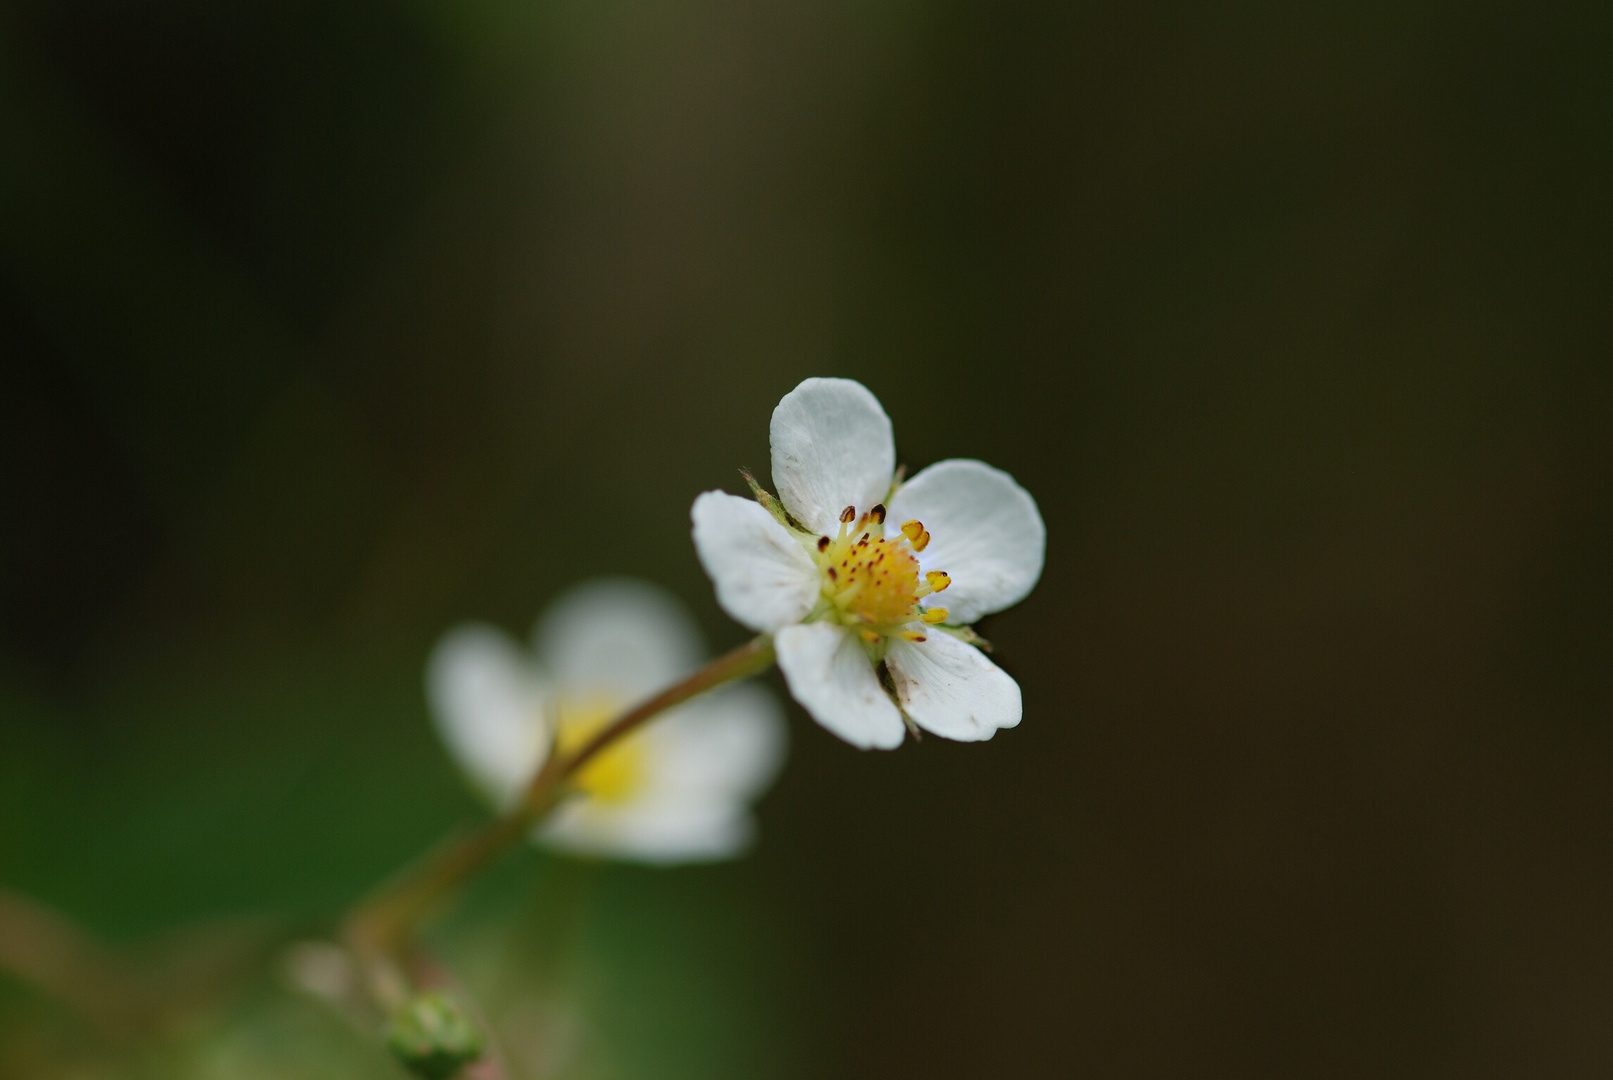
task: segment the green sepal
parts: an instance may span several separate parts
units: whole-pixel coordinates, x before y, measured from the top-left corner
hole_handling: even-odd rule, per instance
[[[898,710],[904,724],[914,741],[922,741],[922,733],[918,726],[902,707],[894,679],[885,660],[881,659],[875,665],[876,674],[882,688]]]
[[[890,486],[883,502],[888,506],[895,496],[905,481],[906,465],[902,464],[897,466]]]
[[[972,627],[962,626],[936,625],[931,629],[939,630],[980,649],[985,652],[993,652],[993,647],[989,641],[976,633]]]
[[[749,487],[756,501],[783,525],[797,532],[810,534],[810,531],[793,518],[776,497],[761,486],[749,470],[743,468],[738,470]]]

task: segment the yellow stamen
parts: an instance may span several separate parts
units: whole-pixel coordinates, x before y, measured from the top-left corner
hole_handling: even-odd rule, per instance
[[[879,503],[858,517],[853,506],[841,512],[838,534],[808,540],[809,549],[820,570],[827,617],[855,632],[861,640],[872,646],[899,635],[911,641],[927,641],[925,633],[904,629],[919,621],[936,626],[950,618],[944,607],[927,613],[920,606],[920,599],[950,586],[951,578],[943,571],[922,571],[916,554],[929,545],[930,535],[919,520],[906,521],[897,533],[886,533],[887,508]]]

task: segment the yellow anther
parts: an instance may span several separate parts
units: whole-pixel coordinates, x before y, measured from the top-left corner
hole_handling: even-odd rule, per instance
[[[927,639],[926,635],[917,631],[907,630],[902,635],[904,639],[910,642],[919,643],[926,641]]]
[[[883,524],[886,518],[887,511],[884,504],[876,504],[869,512],[869,518],[879,524]]]
[[[949,575],[942,571],[929,571],[925,576],[930,587],[933,592],[942,592],[952,583]]]
[[[938,607],[929,609],[925,611],[921,618],[924,623],[933,625],[944,623],[948,617],[948,613],[947,609]]]
[[[856,518],[856,512],[854,506],[849,505],[844,508],[839,517],[840,521],[845,524],[851,524]]]
[[[916,520],[911,520],[904,523],[901,527],[900,531],[911,541],[916,541],[925,531],[922,523]]]
[[[869,644],[876,644],[880,641],[881,636],[878,632],[871,629],[865,629],[861,631],[862,638]]]
[[[915,552],[922,552],[929,544],[931,537],[929,531],[922,531],[919,536],[911,540],[911,546]]]

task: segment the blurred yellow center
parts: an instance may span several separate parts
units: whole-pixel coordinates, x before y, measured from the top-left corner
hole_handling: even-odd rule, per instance
[[[923,631],[903,629],[913,623],[935,624],[945,619],[947,612],[942,608],[921,609],[919,599],[946,588],[951,581],[943,571],[921,572],[917,554],[927,547],[931,537],[919,521],[905,522],[894,536],[885,536],[885,507],[879,504],[859,517],[852,506],[843,511],[837,536],[821,536],[814,547],[822,578],[822,594],[830,606],[830,616],[844,625],[857,627],[870,644],[887,635],[902,634],[912,640],[924,641]]]
[[[619,804],[631,801],[642,787],[646,772],[645,752],[641,737],[635,733],[620,739],[590,759],[571,779],[574,788],[603,803]],[[577,751],[605,727],[619,712],[617,703],[597,700],[563,701],[558,708],[558,751],[564,755]]]

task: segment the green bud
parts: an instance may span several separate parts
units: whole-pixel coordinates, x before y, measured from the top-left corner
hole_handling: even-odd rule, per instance
[[[428,1080],[452,1080],[465,1067],[481,1057],[484,1047],[483,1033],[463,1006],[447,994],[431,991],[416,995],[391,1017],[386,1033],[387,1044],[395,1056],[413,1073]]]

